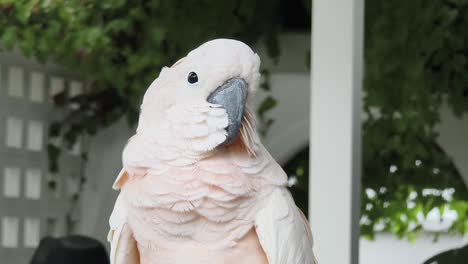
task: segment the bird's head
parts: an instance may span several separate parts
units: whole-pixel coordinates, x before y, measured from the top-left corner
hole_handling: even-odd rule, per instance
[[[250,106],[252,97],[258,86],[260,75],[259,71],[260,59],[247,45],[239,41],[227,39],[217,39],[205,43],[189,53],[170,67],[164,67],[159,76],[149,87],[143,100],[137,133],[143,133],[154,136],[155,140],[164,141],[173,141],[174,145],[183,149],[200,153],[212,150],[220,146],[228,146],[235,143],[244,147],[249,154],[254,154],[254,142],[257,137],[255,129],[255,118]]]

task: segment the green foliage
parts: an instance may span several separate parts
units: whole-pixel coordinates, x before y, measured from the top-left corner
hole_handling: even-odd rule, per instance
[[[436,126],[440,121],[439,111],[443,101],[447,102],[455,114],[460,115],[468,111],[468,44],[468,0],[366,1],[365,74],[365,91],[364,110],[368,114],[363,126],[363,180],[361,232],[365,237],[372,238],[377,230],[391,232],[400,237],[412,238],[421,228],[416,218],[434,208],[456,210],[458,219],[449,230],[460,233],[468,232],[468,193],[455,166],[437,142]],[[132,125],[136,123],[141,95],[163,66],[170,65],[187,52],[208,39],[223,37],[237,38],[251,45],[261,40],[266,44],[272,57],[277,58],[279,47],[276,38],[280,29],[278,18],[279,0],[176,1],[166,0],[72,0],[66,1],[42,0],[0,0],[0,36],[1,46],[8,49],[19,48],[24,55],[33,57],[41,62],[52,61],[89,77],[92,82],[89,89],[85,94],[70,98],[64,93],[53,98],[57,107],[66,113],[63,120],[58,120],[49,127],[49,136],[61,139],[52,141],[48,146],[51,170],[56,172],[62,147],[56,143],[62,141],[64,147],[71,147],[81,134],[94,135],[102,128],[110,125],[124,115]],[[307,211],[308,153],[305,149],[285,167],[289,175],[296,175],[298,182],[292,190],[299,207]],[[264,133],[273,122],[266,113],[277,105],[276,100],[269,95],[257,110]],[[268,75],[265,71],[262,88],[269,92]],[[436,191],[429,193],[423,191],[431,188],[448,192],[448,196]],[[78,107],[70,108],[75,103]]]
[[[457,116],[468,112],[468,30],[468,1],[440,1],[406,0],[386,1],[366,1],[365,46],[365,90],[364,109],[367,117],[363,124],[363,164],[361,214],[361,235],[372,240],[376,232],[390,232],[401,238],[406,237],[411,241],[422,228],[419,218],[428,214],[432,209],[447,210],[454,210],[458,217],[448,231],[463,234],[468,233],[468,191],[459,171],[437,141],[436,125],[440,122],[440,112],[441,106],[445,100]],[[297,177],[298,183],[291,189],[296,200],[303,210],[307,210],[307,195],[308,175],[298,175],[297,170],[308,172],[308,149],[304,149],[285,166],[286,173]]]
[[[458,212],[458,219],[450,230],[462,233],[467,233],[468,209],[468,192],[459,172],[448,156],[436,141],[438,136],[435,128],[440,121],[440,107],[445,100],[456,115],[468,112],[468,79],[466,73],[468,69],[468,31],[468,1],[437,0],[433,1],[416,0],[412,1],[396,0],[398,1],[366,1],[365,48],[365,93],[364,108],[368,116],[363,126],[363,181],[362,210],[364,219],[361,230],[363,235],[372,238],[376,227],[380,226],[379,230],[392,232],[400,237],[406,236],[411,239],[421,227],[417,223],[416,215],[421,212],[425,215],[433,208],[444,209],[446,205]],[[423,195],[423,189],[434,188],[454,192],[451,197],[439,195]],[[376,196],[370,196],[365,193],[366,189]]]
[[[263,81],[261,83],[259,87],[267,93],[267,95],[260,104],[257,110],[257,114],[259,123],[259,131],[262,136],[266,136],[269,129],[274,123],[275,119],[271,117],[268,117],[267,113],[274,108],[275,108],[278,102],[271,94],[270,79],[270,74],[268,70],[262,70]]]
[[[258,115],[259,119],[264,125],[260,131],[260,132],[264,137],[270,127],[274,122],[274,120],[275,119],[266,117],[266,113],[272,109],[276,106],[278,102],[277,101],[273,96],[269,95],[262,102],[257,110]]]
[[[8,49],[19,48],[25,56],[32,56],[41,62],[51,61],[78,72],[92,80],[91,86],[85,94],[70,98],[65,93],[57,95],[54,99],[56,106],[66,113],[66,117],[51,124],[49,136],[61,139],[49,143],[50,169],[55,172],[58,168],[58,160],[61,146],[71,148],[82,134],[93,135],[102,128],[110,125],[125,115],[131,125],[136,123],[140,101],[143,93],[163,66],[172,64],[193,48],[210,39],[223,37],[239,39],[251,44],[262,41],[268,49],[270,56],[277,58],[279,50],[276,37],[279,31],[278,14],[278,1],[256,0],[199,1],[145,0],[134,1],[116,0],[72,0],[68,1],[38,0],[0,0],[0,35],[1,45]],[[75,104],[79,107],[69,108],[69,104]],[[63,142],[60,146],[53,142]]]
[[[309,175],[309,148],[308,146],[302,150],[289,160],[283,168],[289,177],[297,180],[297,182],[290,187],[290,190],[298,207],[299,207],[307,217],[308,213],[308,197]]]

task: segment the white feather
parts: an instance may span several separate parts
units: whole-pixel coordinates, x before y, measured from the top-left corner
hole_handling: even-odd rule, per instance
[[[207,113],[211,116],[222,116],[226,115],[226,110],[223,108],[211,108],[209,112]]]
[[[257,234],[270,264],[317,264],[313,253],[312,244],[313,244],[311,232],[308,224],[302,214],[296,206],[288,190],[283,187],[279,187],[272,191],[266,198],[264,206],[257,214],[255,218],[255,225]]]
[[[211,116],[207,117],[206,122],[208,127],[210,131],[215,131],[226,128],[229,124],[229,121],[226,114],[225,115],[217,116]]]
[[[188,125],[182,126],[177,129],[181,136],[186,139],[190,139],[194,138],[205,137],[209,135],[209,129],[206,124],[190,124]]]
[[[139,255],[135,240],[134,240],[132,232],[127,222],[127,216],[128,214],[126,205],[122,195],[119,195],[114,206],[114,209],[111,215],[109,220],[110,230],[107,238],[111,245],[110,260],[111,264],[140,264]]]

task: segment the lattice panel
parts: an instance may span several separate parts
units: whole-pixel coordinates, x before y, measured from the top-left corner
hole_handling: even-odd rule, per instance
[[[52,96],[65,91],[70,96],[76,96],[83,92],[85,85],[80,77],[53,66],[44,66],[27,60],[15,54],[0,54],[0,263],[13,263],[17,264],[28,263],[41,238],[46,235],[57,236],[65,235],[68,231],[65,216],[70,208],[70,198],[77,182],[80,174],[81,162],[79,155],[81,148],[81,141],[71,151],[62,155],[60,175],[52,175],[48,172],[46,147],[48,126],[51,121],[60,118],[60,113],[53,107]],[[52,177],[58,181],[55,189],[50,189],[48,182]]]

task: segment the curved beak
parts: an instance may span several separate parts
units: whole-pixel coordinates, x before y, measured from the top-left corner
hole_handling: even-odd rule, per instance
[[[247,96],[247,83],[242,79],[238,78],[234,78],[228,80],[208,96],[207,100],[209,103],[221,105],[226,111],[228,116],[229,123],[226,129],[227,133],[227,139],[220,145],[226,145],[232,143],[238,134],[240,130],[245,107],[246,100]]]

